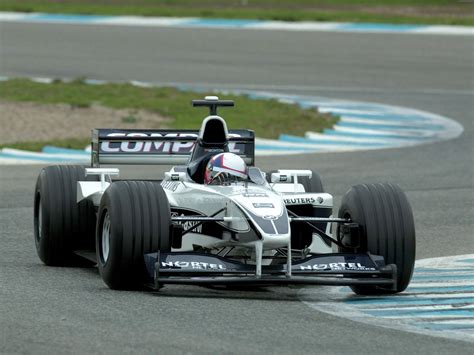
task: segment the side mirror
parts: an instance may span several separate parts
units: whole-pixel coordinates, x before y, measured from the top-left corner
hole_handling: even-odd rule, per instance
[[[307,177],[311,178],[312,174],[311,170],[279,170],[275,173],[271,173],[271,182],[274,183],[286,183],[297,182],[298,177]]]
[[[277,172],[278,173],[272,173],[271,176],[271,183],[291,183],[293,179],[293,176],[291,175],[286,174]]]
[[[186,179],[186,173],[184,172],[165,172],[165,181],[185,181]]]

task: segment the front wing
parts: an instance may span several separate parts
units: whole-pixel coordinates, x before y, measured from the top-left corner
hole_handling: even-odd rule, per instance
[[[388,289],[396,289],[397,275],[396,264],[385,265],[383,257],[369,254],[329,254],[311,255],[304,259],[293,261],[290,272],[288,272],[286,264],[262,266],[262,274],[258,278],[255,273],[255,265],[247,264],[216,255],[191,252],[180,252],[162,253],[158,252],[144,255],[145,262],[152,288],[158,289],[165,284],[212,285],[280,285],[301,284],[324,285],[365,285],[382,286]]]

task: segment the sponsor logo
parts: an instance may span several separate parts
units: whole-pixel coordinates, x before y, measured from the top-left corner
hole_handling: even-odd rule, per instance
[[[263,216],[263,219],[268,220],[275,220],[279,218],[279,216],[273,215],[267,215]]]
[[[255,197],[268,197],[268,195],[264,193],[244,193],[243,196],[246,197],[252,198]]]
[[[346,271],[352,270],[359,271],[375,271],[376,269],[372,267],[367,267],[359,263],[346,263],[343,262],[339,263],[318,264],[308,265],[301,265],[300,268],[302,270],[318,270],[325,271],[329,270]]]
[[[190,229],[194,227],[196,227],[191,231],[194,233],[202,233],[202,224],[198,225],[201,222],[197,221],[178,221],[177,223],[182,225],[183,229],[186,230]],[[192,218],[194,216],[188,216],[184,214],[180,214],[176,212],[171,212],[171,217],[190,217]]]
[[[128,133],[123,133],[117,132],[107,134],[107,137],[121,137],[125,138],[142,137],[156,137],[157,141],[134,141],[110,142],[106,141],[100,143],[100,152],[107,153],[130,153],[179,154],[183,154],[190,153],[195,145],[195,141],[179,141],[180,138],[192,138],[197,139],[198,135],[193,133],[169,133],[163,135],[159,133],[150,133],[150,134],[138,132]],[[236,144],[236,142],[229,142],[229,151],[233,153],[243,153],[243,149],[239,149]],[[160,137],[167,137],[176,138],[176,141],[159,141]],[[233,136],[239,137],[239,135],[233,134]]]
[[[252,203],[253,207],[256,208],[274,208],[274,207],[273,203]]]
[[[209,270],[224,270],[226,269],[225,265],[219,264],[210,263],[202,262],[195,262],[179,261],[163,262],[162,260],[161,264],[163,268],[186,268],[190,269]]]
[[[312,197],[309,198],[288,198],[284,199],[284,203],[287,205],[295,205],[308,204],[312,204],[317,201]]]
[[[180,142],[178,138],[197,138],[197,134],[183,134],[171,133],[163,135],[159,133],[153,133],[149,134],[137,132],[138,133],[111,133],[106,136],[111,137],[125,137],[129,138],[138,137],[156,137],[157,141],[136,142],[132,141],[114,142],[101,142],[101,151],[108,153],[119,153],[123,152],[128,153],[187,153],[191,151],[194,146],[195,142]],[[175,137],[177,141],[159,141],[159,137]]]

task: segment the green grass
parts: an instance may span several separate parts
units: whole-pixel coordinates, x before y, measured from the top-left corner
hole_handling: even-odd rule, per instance
[[[0,149],[5,148],[9,148],[40,152],[44,146],[48,145],[65,148],[74,149],[78,149],[82,150],[90,143],[91,139],[90,138],[80,138],[60,139],[44,141],[24,142],[20,142],[4,144],[0,144]]]
[[[190,100],[204,97],[207,93],[200,93],[180,91],[174,88],[146,88],[136,87],[129,84],[116,84],[90,85],[78,80],[68,83],[58,81],[51,84],[36,83],[26,79],[15,79],[0,83],[0,99],[11,101],[46,103],[63,103],[78,107],[88,107],[95,104],[118,109],[143,109],[158,113],[163,116],[171,118],[166,124],[168,128],[177,128],[198,129],[203,119],[208,113],[207,108],[193,108]],[[222,108],[219,113],[226,121],[229,129],[235,129],[244,128],[253,129],[258,137],[267,138],[277,138],[282,133],[302,135],[307,131],[320,131],[325,128],[332,127],[339,119],[329,114],[322,114],[314,109],[302,109],[297,106],[280,103],[275,100],[253,100],[244,96],[220,95],[222,98],[235,100],[235,108]],[[71,148],[84,147],[84,142],[89,142],[89,137],[77,137],[79,140],[70,140],[50,142],[40,142],[28,143],[33,150],[39,150],[42,145],[48,144]],[[18,147],[26,148],[26,142],[20,142]],[[125,117],[126,122],[134,118]],[[12,143],[3,146],[13,147]]]
[[[258,19],[292,21],[331,21],[401,23],[435,24],[474,25],[473,4],[451,0],[295,0],[60,0],[0,0],[0,11],[41,12],[110,15],[127,15],[226,18]],[[398,11],[410,8],[410,11]]]

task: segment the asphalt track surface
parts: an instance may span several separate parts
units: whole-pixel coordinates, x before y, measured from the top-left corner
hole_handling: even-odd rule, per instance
[[[336,196],[336,205],[344,192],[354,183],[389,181],[399,183],[406,192],[414,210],[417,230],[417,259],[470,253],[474,251],[473,227],[473,42],[471,37],[388,34],[301,33],[190,29],[162,29],[20,24],[0,24],[0,76],[58,76],[188,83],[224,87],[279,89],[284,92],[386,103],[416,108],[447,116],[461,123],[466,131],[455,140],[408,148],[361,152],[261,158],[256,163],[264,169],[283,168],[317,168],[323,177],[326,190]],[[87,352],[202,353],[471,353],[472,343],[403,332],[355,322],[317,312],[301,302],[297,288],[269,288],[225,291],[194,287],[169,286],[158,293],[142,292],[115,292],[106,288],[95,269],[48,268],[42,265],[36,255],[32,233],[32,197],[39,166],[1,166],[0,171],[0,223],[1,229],[0,268],[0,353],[83,353]],[[128,168],[123,170],[128,177],[159,176],[160,168]]]

